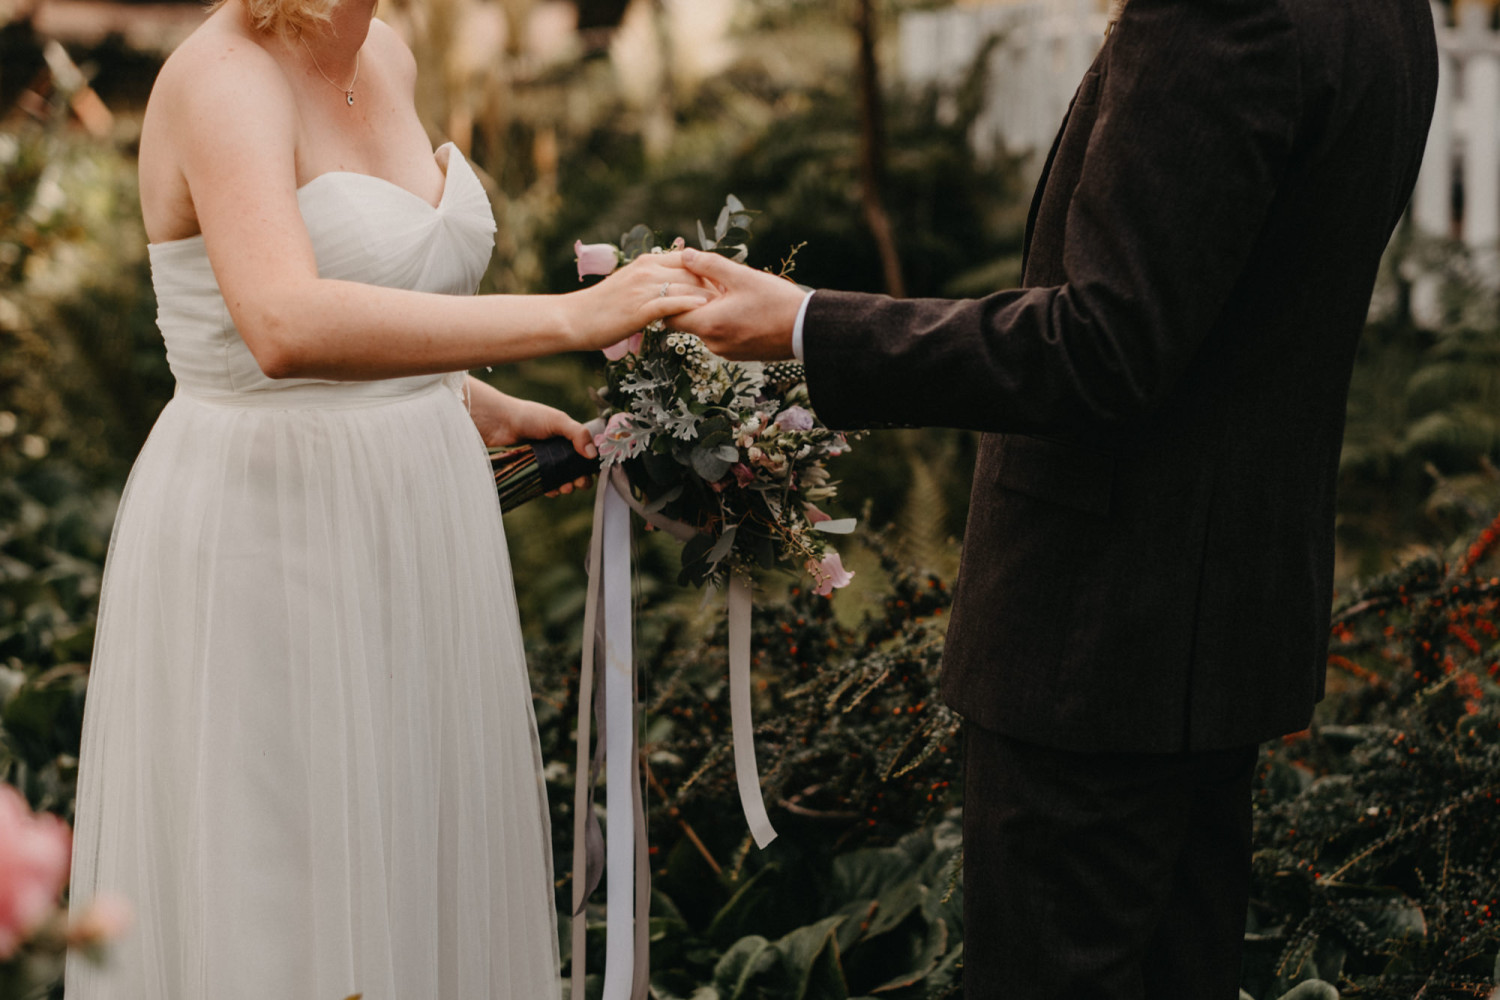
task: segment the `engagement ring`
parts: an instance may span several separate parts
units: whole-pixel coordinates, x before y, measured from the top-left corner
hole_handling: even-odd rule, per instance
[[[658,297],[668,297],[670,282],[664,282],[660,289]]]

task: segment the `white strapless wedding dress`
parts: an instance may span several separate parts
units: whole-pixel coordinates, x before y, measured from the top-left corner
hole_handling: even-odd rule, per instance
[[[68,1000],[389,1000],[553,1000],[558,995],[556,922],[541,762],[501,516],[483,445],[448,375],[361,382],[266,379],[232,326],[199,237],[150,247],[161,329],[178,388],[138,458],[122,499],[105,573],[80,764],[72,896],[75,906],[104,891],[126,897],[137,913],[136,927],[103,970],[69,962]],[[451,143],[437,153],[447,177],[439,206],[377,177],[342,172],[320,175],[297,192],[323,277],[450,294],[473,294],[491,254],[495,222],[479,179]]]

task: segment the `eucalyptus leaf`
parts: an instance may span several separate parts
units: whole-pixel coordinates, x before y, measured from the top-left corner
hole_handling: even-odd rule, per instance
[[[676,489],[680,491],[681,487],[680,483],[682,466],[671,455],[652,451],[641,456],[640,460],[651,480],[659,484],[677,483]]]
[[[658,513],[667,505],[681,496],[684,491],[684,486],[679,483],[643,507],[647,513]]]
[[[724,477],[729,470],[731,463],[704,448],[700,447],[693,450],[691,460],[693,469],[705,482],[715,482]]]
[[[733,548],[739,525],[730,525],[720,537],[709,552],[706,558],[710,565],[715,567],[730,554]]]
[[[641,255],[648,252],[654,247],[655,241],[654,234],[651,229],[643,224],[638,224],[622,236],[621,249],[627,261],[632,260]]]

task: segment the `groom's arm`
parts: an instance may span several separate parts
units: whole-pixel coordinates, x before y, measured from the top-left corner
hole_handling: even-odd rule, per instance
[[[820,290],[806,302],[803,345],[813,403],[823,421],[840,428],[902,423],[1005,431],[1058,430],[1129,419],[1156,406],[1177,382],[1222,312],[1257,241],[1294,145],[1302,97],[1297,36],[1277,4],[1245,1],[1132,0],[1112,41],[1082,162],[1060,233],[1048,228],[1048,239],[1062,239],[1060,285],[1002,292],[977,300],[900,299]],[[714,351],[732,357],[790,357],[792,327],[802,298],[793,285],[716,260],[687,265],[728,289],[722,298],[672,323],[701,335]]]
[[[806,304],[804,349],[813,402],[821,418],[835,426],[856,427],[878,422],[1010,431],[1058,430],[1130,419],[1153,408],[1172,389],[1219,318],[1255,245],[1293,147],[1300,101],[1298,41],[1276,4],[1132,0],[1117,31],[1077,186],[1066,209],[1061,285],[1003,292],[977,300],[894,300],[879,296],[820,291]]]

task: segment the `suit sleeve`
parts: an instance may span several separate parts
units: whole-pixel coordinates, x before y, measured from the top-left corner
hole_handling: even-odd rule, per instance
[[[1063,225],[1062,284],[996,293],[978,300],[894,300],[883,296],[819,291],[808,304],[804,346],[812,401],[822,419],[837,427],[907,424],[1032,433],[1094,428],[1149,413],[1171,391],[1217,321],[1253,249],[1291,155],[1300,101],[1298,39],[1276,4],[1247,0],[1132,0],[1116,30],[1097,98],[1096,118],[1064,219],[1039,218],[1038,226]]]

